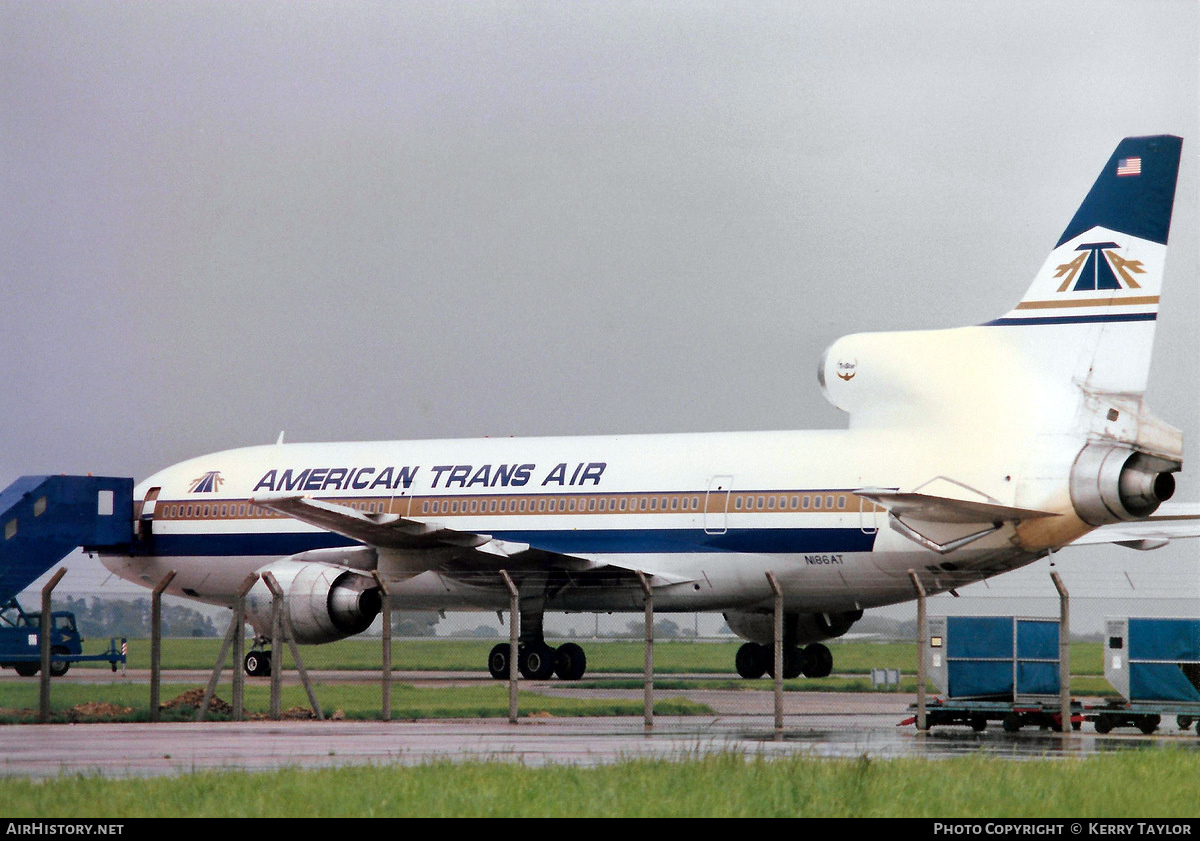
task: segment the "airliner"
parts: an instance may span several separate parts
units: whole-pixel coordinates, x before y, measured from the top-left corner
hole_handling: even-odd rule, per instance
[[[827,641],[845,634],[868,608],[912,600],[914,573],[927,593],[943,592],[1010,571],[1071,545],[1112,542],[1143,549],[1197,534],[1197,506],[1169,504],[1182,463],[1182,433],[1152,414],[1144,402],[1182,144],[1166,135],[1122,139],[1018,304],[995,320],[961,328],[851,334],[831,344],[817,367],[823,396],[849,416],[841,430],[327,443],[276,443],[205,455],[159,471],[135,488],[137,542],[102,561],[120,577],[152,588],[173,569],[169,593],[227,607],[248,575],[270,572],[287,594],[286,609],[296,642],[318,645],[367,631],[381,609],[380,579],[398,609],[509,609],[508,575],[519,597],[517,668],[526,678],[578,680],[586,671],[586,653],[576,641],[550,646],[542,630],[545,612],[641,612],[649,585],[655,612],[719,612],[743,640],[733,665],[747,679],[774,670],[774,580],[782,591],[784,676],[825,677],[834,665]],[[270,673],[271,596],[261,579],[247,595],[247,617],[257,636],[243,667],[254,674]],[[493,677],[506,678],[513,653],[500,643],[486,660]]]

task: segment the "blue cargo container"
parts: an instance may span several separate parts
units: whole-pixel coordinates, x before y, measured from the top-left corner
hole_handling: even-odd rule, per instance
[[[980,732],[991,721],[1000,721],[1007,731],[1015,731],[1026,725],[1057,729],[1061,727],[1061,708],[1059,666],[1059,624],[1056,620],[1007,616],[954,616],[930,618],[928,643],[925,649],[927,674],[944,694],[927,705],[926,726],[967,725]],[[1072,702],[1070,713],[1073,727],[1079,728],[1081,707]]]
[[[1123,703],[1089,709],[1089,719],[1094,721],[1097,732],[1106,733],[1116,727],[1134,726],[1149,734],[1158,728],[1163,715],[1175,715],[1179,729],[1186,730],[1200,719],[1200,618],[1108,618],[1106,622],[1105,656],[1104,667],[1106,679],[1123,698]]]

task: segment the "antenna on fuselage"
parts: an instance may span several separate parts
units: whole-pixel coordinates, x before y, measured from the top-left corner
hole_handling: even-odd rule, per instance
[[[277,445],[280,445],[284,443],[284,437],[285,431],[281,429],[281,431],[276,442]]]

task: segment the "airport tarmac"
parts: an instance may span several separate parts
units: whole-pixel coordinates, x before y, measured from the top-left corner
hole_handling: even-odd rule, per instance
[[[488,760],[540,765],[555,763],[588,766],[637,758],[677,759],[721,752],[772,757],[800,754],[819,757],[940,758],[979,753],[1016,759],[1080,757],[1114,750],[1151,749],[1173,745],[1200,749],[1195,731],[1181,732],[1170,719],[1151,737],[1131,729],[1099,736],[1089,726],[1071,734],[1028,728],[1012,734],[995,725],[978,734],[966,727],[938,727],[920,734],[908,720],[916,697],[898,693],[784,692],[783,729],[776,731],[772,692],[704,689],[655,690],[656,702],[679,694],[707,705],[713,714],[701,716],[656,716],[649,728],[642,717],[559,718],[533,715],[509,722],[507,718],[406,721],[266,721],[178,723],[97,723],[3,726],[0,775],[33,778],[78,774],[112,777],[137,777],[232,769],[258,771],[293,767],[315,768],[348,765],[410,765],[438,761]],[[537,689],[553,693],[577,691],[549,681]],[[641,699],[642,690],[611,690],[605,693]]]

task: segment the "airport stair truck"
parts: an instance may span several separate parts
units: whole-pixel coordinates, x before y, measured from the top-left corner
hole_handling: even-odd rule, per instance
[[[133,479],[127,478],[58,475],[54,476],[22,476],[0,493],[0,627],[0,666],[12,668],[25,677],[35,675],[41,667],[41,614],[25,612],[15,597],[75,549],[126,546],[133,542]],[[107,661],[115,672],[118,663],[125,663],[125,655],[114,638],[105,652],[85,656],[73,613],[55,610],[50,617],[51,675],[64,675],[72,662]]]
[[[1200,719],[1200,618],[1108,618],[1106,622],[1104,677],[1122,697],[1123,701],[1087,708],[1086,717],[1092,722],[1097,733],[1105,734],[1118,727],[1136,727],[1146,734],[1152,733],[1161,725],[1162,716],[1174,714],[1179,730],[1187,730]]]
[[[1059,668],[1059,624],[1056,620],[1007,616],[931,616],[926,654],[927,675],[943,693],[927,705],[926,726],[965,725],[982,732],[990,721],[1000,721],[1006,731],[1015,732],[1025,725],[1061,729],[1061,704]],[[1082,721],[1082,709],[1072,702],[1071,727],[1078,730]]]

